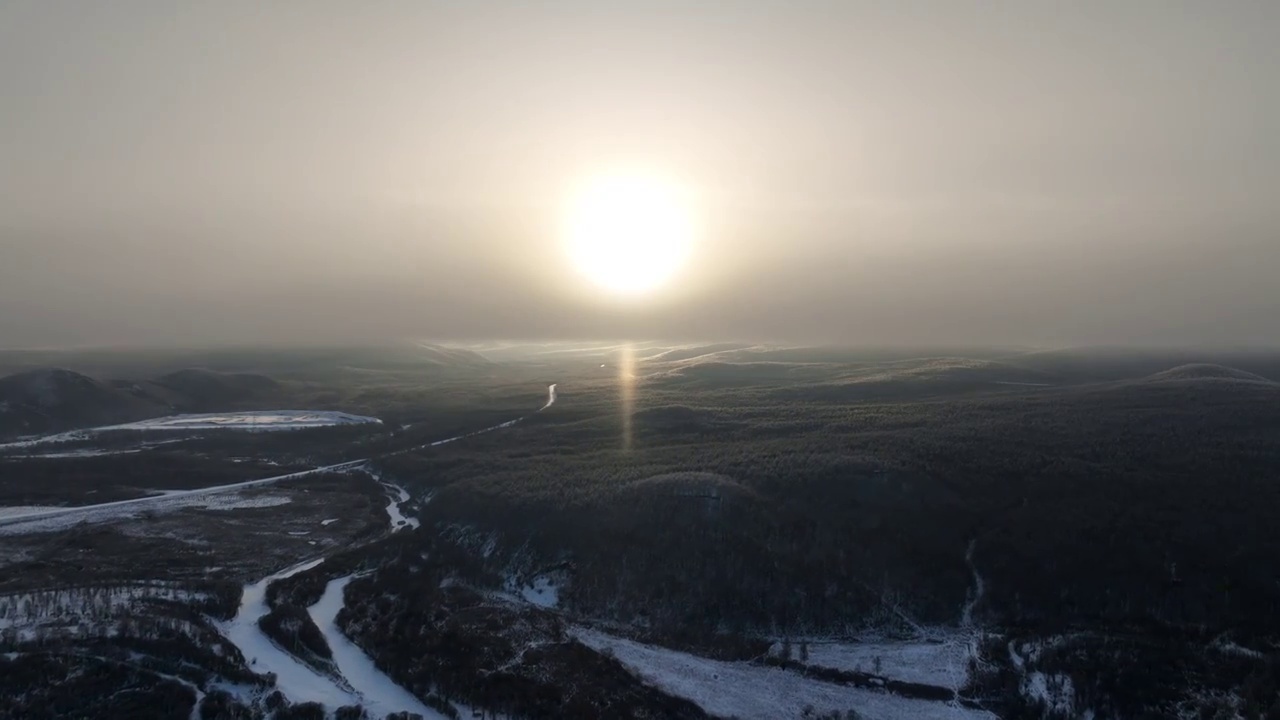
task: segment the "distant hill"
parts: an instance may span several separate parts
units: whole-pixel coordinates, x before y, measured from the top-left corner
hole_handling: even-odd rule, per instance
[[[195,412],[225,408],[230,404],[273,394],[281,388],[278,382],[264,375],[248,373],[226,373],[193,368],[167,374],[150,383],[161,397],[168,399],[170,404],[184,411]]]
[[[1274,384],[1271,380],[1251,372],[1221,365],[1206,363],[1192,363],[1182,365],[1160,372],[1151,375],[1143,379],[1148,382],[1170,382],[1204,380],[1223,380],[1267,383]]]
[[[717,343],[679,347],[661,350],[644,358],[648,362],[674,362],[701,358],[705,359],[726,354],[738,354],[734,351],[747,351],[751,346],[735,343]]]
[[[778,362],[724,362],[716,355],[673,364],[648,376],[649,380],[660,385],[705,389],[766,388],[779,397],[820,402],[850,402],[931,397],[960,393],[1001,392],[1059,385],[1062,379],[1050,372],[993,360],[950,357],[921,358],[873,364]]]
[[[258,405],[281,392],[280,384],[268,376],[246,373],[225,373],[204,369],[188,369],[169,373],[153,380],[100,380],[81,373],[59,368],[45,368],[21,372],[0,378],[0,437],[40,434],[134,421],[182,412],[209,412]]]
[[[451,348],[443,346],[430,344],[421,344],[415,347],[415,355],[419,360],[436,365],[451,366],[489,365],[493,364],[478,352],[459,348]]]
[[[1280,381],[1280,354],[1272,350],[1225,350],[1213,351],[1132,349],[1128,348],[1092,348],[1087,347],[1033,352],[1010,356],[1004,359],[1020,366],[1057,375],[1066,383],[1084,383],[1142,379],[1177,367],[1220,366],[1245,372],[1275,381]]]
[[[697,359],[685,362],[672,364],[670,368],[653,374],[652,380],[675,385],[691,385],[703,388],[745,386],[786,382],[794,379],[797,370],[803,369],[804,365],[776,362],[728,362]]]
[[[0,379],[0,435],[21,435],[53,432],[81,427],[126,422],[157,416],[169,412],[169,407],[159,399],[137,394],[72,371],[56,368],[48,368],[18,373]]]

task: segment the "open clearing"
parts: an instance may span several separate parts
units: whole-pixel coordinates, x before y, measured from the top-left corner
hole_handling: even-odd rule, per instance
[[[887,693],[819,681],[785,670],[737,662],[718,661],[628,640],[585,628],[575,628],[572,635],[587,646],[612,655],[639,678],[664,692],[690,700],[712,715],[750,720],[775,720],[779,718],[799,717],[810,706],[820,714],[853,709],[869,720],[993,720],[994,716],[986,712],[934,701],[906,698]]]

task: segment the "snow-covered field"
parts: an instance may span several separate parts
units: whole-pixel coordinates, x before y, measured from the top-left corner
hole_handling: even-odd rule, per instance
[[[521,589],[521,596],[528,602],[546,608],[553,608],[558,606],[559,588],[549,576],[537,576],[531,585],[526,586]]]
[[[12,517],[20,517],[28,515],[44,513],[63,509],[55,506],[0,506],[0,521]]]
[[[239,493],[233,494],[206,496],[195,503],[209,510],[222,511],[255,508],[275,507],[292,503],[292,498],[286,495],[260,495],[249,497]]]
[[[94,429],[88,432],[111,430],[203,430],[210,429],[281,430],[361,424],[381,423],[380,419],[335,411],[289,410],[276,410],[228,413],[177,415]]]
[[[887,641],[881,642],[853,643],[812,640],[805,641],[808,657],[805,664],[838,670],[872,674],[892,680],[929,685],[956,690],[961,689],[967,680],[971,637],[964,633],[956,633],[939,642],[916,641],[904,642]],[[792,641],[792,658],[798,660],[800,641]],[[774,655],[780,655],[780,644],[776,642],[769,652]]]
[[[346,425],[382,423],[376,418],[335,411],[291,410],[273,410],[227,413],[187,414],[155,418],[136,422],[88,428],[0,444],[0,451],[23,449],[54,443],[86,440],[97,434],[116,431],[184,431],[230,429],[253,431],[275,431]],[[91,450],[75,451],[81,455],[96,452]],[[95,454],[111,454],[122,451],[100,451]]]
[[[63,452],[54,452],[29,455],[24,457],[30,458],[53,459],[99,457],[102,456],[134,454],[141,452],[143,448],[133,448],[116,450],[101,448],[87,448]]]
[[[215,509],[232,509],[237,501],[232,497],[228,503],[220,495],[283,480],[304,477],[318,472],[347,470],[365,461],[361,460],[235,484],[183,491],[166,491],[162,494],[88,506],[44,509],[0,515],[0,535],[12,535],[63,530],[83,522],[94,523],[114,522],[135,517],[145,512],[168,512],[187,507],[211,507]],[[243,502],[256,503],[259,499],[253,498]],[[261,505],[245,505],[251,507]]]
[[[340,631],[336,624],[337,615],[344,605],[344,589],[354,576],[347,576],[329,581],[321,599],[309,609],[311,617],[325,637],[333,653],[333,659],[339,671],[352,688],[354,693],[372,717],[384,717],[390,713],[405,711],[418,714],[427,720],[447,720],[440,713],[428,707],[406,690],[395,683],[378,669],[369,657]]]
[[[813,680],[793,672],[741,662],[718,661],[639,643],[585,628],[575,628],[572,633],[578,640],[599,651],[611,652],[615,658],[644,681],[670,694],[690,700],[712,715],[750,720],[774,720],[799,717],[810,706],[820,714],[853,709],[869,720],[995,720],[992,714],[946,703],[900,697],[892,694]]]

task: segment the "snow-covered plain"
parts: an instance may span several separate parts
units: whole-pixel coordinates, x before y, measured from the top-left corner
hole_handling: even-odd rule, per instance
[[[311,617],[325,637],[333,653],[333,659],[340,673],[352,687],[354,693],[372,717],[384,717],[390,713],[405,711],[418,714],[427,720],[446,720],[444,716],[423,704],[420,700],[382,673],[365,653],[342,633],[336,623],[337,615],[344,605],[344,589],[354,577],[349,575],[329,582],[321,599],[309,609]]]
[[[114,430],[204,430],[210,429],[283,430],[361,424],[382,423],[376,418],[335,411],[291,410],[274,410],[227,413],[176,415],[93,429],[87,432]]]
[[[718,661],[639,643],[585,628],[575,628],[572,633],[578,640],[598,651],[609,651],[622,664],[644,681],[672,695],[691,700],[711,715],[749,720],[776,720],[780,718],[799,718],[809,705],[820,714],[853,709],[869,720],[994,720],[995,716],[984,711],[965,708],[948,703],[906,698],[887,693],[812,680],[794,672],[740,662]]]
[[[133,448],[116,450],[101,448],[86,448],[83,449],[60,452],[43,453],[23,456],[27,458],[52,459],[79,458],[95,457],[115,455],[135,454],[141,452],[143,448]]]
[[[868,673],[892,680],[929,685],[957,690],[967,681],[970,652],[970,635],[963,633],[957,633],[938,642],[920,641],[894,641],[855,643],[806,640],[809,665],[845,671]],[[780,643],[775,643],[770,652],[774,655],[780,655]],[[793,641],[793,659],[796,654],[800,641]]]
[[[199,505],[209,510],[224,511],[255,508],[275,507],[292,503],[292,498],[286,495],[263,495],[248,497],[242,494],[229,494],[225,495],[217,495],[203,498]]]
[[[0,520],[11,517],[20,517],[33,514],[39,514],[63,509],[55,506],[0,506]]]
[[[86,506],[55,508],[0,516],[0,535],[9,535],[59,531],[83,522],[94,523],[113,522],[137,516],[144,512],[168,512],[182,508],[216,505],[218,495],[285,480],[305,477],[314,473],[348,470],[367,461],[357,460],[283,475],[227,485],[183,491],[166,491],[158,495]]]
[[[160,417],[130,423],[93,427],[0,444],[0,451],[29,448],[54,443],[88,440],[98,434],[117,431],[182,431],[231,429],[251,431],[273,431],[360,424],[381,423],[380,419],[337,411],[291,410],[273,410],[228,413],[188,414]],[[123,451],[110,451],[97,454],[110,454]]]

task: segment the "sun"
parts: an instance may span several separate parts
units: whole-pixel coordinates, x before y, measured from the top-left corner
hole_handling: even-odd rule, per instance
[[[639,174],[617,174],[594,178],[583,185],[570,199],[565,220],[564,238],[568,255],[577,270],[592,283],[617,295],[634,296],[650,293],[670,281],[688,258],[694,238],[694,225],[685,194],[677,185],[658,177]]]

